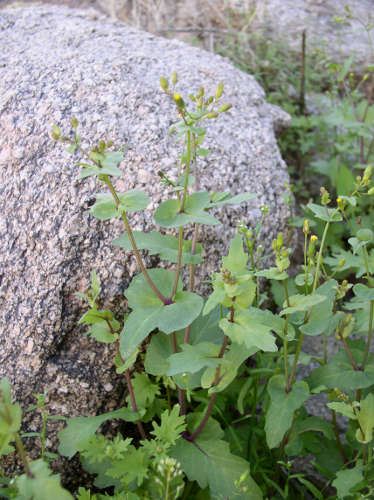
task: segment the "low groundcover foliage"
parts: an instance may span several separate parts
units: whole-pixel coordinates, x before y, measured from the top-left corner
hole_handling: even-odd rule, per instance
[[[84,468],[94,475],[98,494],[79,487],[77,500],[122,499],[244,499],[353,498],[370,498],[374,492],[372,462],[374,415],[374,368],[371,350],[374,310],[373,233],[369,227],[352,222],[357,203],[372,197],[371,166],[366,166],[362,175],[333,204],[328,191],[322,187],[320,204],[309,203],[306,209],[322,230],[320,239],[312,233],[308,219],[303,222],[304,260],[299,273],[294,278],[289,275],[290,255],[282,233],[273,241],[274,267],[262,268],[263,249],[257,240],[269,208],[262,207],[262,217],[253,231],[241,223],[220,268],[211,278],[212,292],[205,301],[195,290],[195,267],[203,262],[203,226],[220,224],[211,211],[216,207],[244,202],[256,196],[249,193],[239,194],[193,191],[198,181],[199,157],[210,154],[203,146],[206,129],[202,126],[230,109],[230,104],[222,104],[223,84],[219,84],[214,96],[206,96],[203,88],[188,97],[193,109],[175,90],[177,76],[174,72],[170,80],[159,79],[165,95],[173,101],[180,121],[171,129],[183,145],[176,179],[161,171],[160,179],[171,196],[156,209],[153,220],[164,232],[132,232],[131,212],[145,210],[150,202],[147,194],[137,189],[118,194],[111,179],[119,176],[123,152],[111,150],[112,143],[102,141],[88,152],[83,148],[76,118],[72,120],[73,137],[65,136],[56,125],[51,138],[69,145],[68,152],[82,155],[80,179],[95,175],[104,188],[90,212],[101,221],[121,217],[126,232],[112,243],[134,253],[140,271],[124,292],[130,313],[120,318],[98,306],[101,288],[97,271],[92,271],[90,291],[78,294],[89,306],[80,321],[96,341],[115,344],[115,370],[124,376],[129,390],[125,407],[94,417],[71,417],[59,435],[59,454],[71,458],[78,452]],[[67,500],[73,498],[51,471],[48,462],[56,457],[45,450],[45,424],[49,417],[41,394],[34,408],[43,411],[43,431],[37,436],[42,442],[42,457],[31,462],[24,451],[21,432],[22,411],[18,403],[12,401],[10,384],[3,378],[0,388],[0,454],[20,453],[25,473],[10,479],[0,472],[0,494],[3,498]],[[112,440],[97,432],[101,424],[112,419],[119,419],[137,426],[139,439],[118,435]],[[351,232],[344,258],[339,254],[326,255],[330,227],[344,224]],[[298,369],[312,360],[303,350],[304,336],[320,336],[322,356],[313,358],[317,367],[304,379]],[[331,420],[310,415],[304,405],[313,395],[325,393]],[[301,473],[293,472],[292,463],[296,457],[308,457],[320,475],[318,487]],[[147,269],[140,251],[145,250],[174,265],[172,271],[167,268]],[[277,308],[265,310],[266,297],[258,283],[269,282]],[[325,339],[333,334],[341,348],[328,360]],[[346,280],[347,261],[356,263],[358,280],[354,286]],[[185,239],[185,226],[193,227],[191,242]],[[188,267],[188,283],[181,280],[183,265]],[[344,417],[344,432],[338,424],[338,415]],[[145,356],[139,348],[147,338]]]

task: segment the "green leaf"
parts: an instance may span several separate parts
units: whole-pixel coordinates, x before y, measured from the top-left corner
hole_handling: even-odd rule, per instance
[[[337,489],[337,493],[338,499],[343,499],[348,496],[351,496],[351,491],[355,485],[359,483],[364,479],[363,474],[364,468],[361,460],[358,460],[354,468],[352,469],[344,469],[339,471],[336,475],[336,479],[332,482],[332,486],[333,486]]]
[[[222,257],[222,269],[227,269],[231,274],[239,275],[247,273],[248,254],[245,253],[243,247],[243,242],[241,237],[238,233],[232,241],[230,247],[228,256]]]
[[[156,396],[160,394],[160,390],[158,384],[153,382],[146,373],[136,373],[132,378],[132,385],[135,397],[136,402],[139,409],[147,409],[154,401]],[[130,396],[127,396],[127,400],[129,404],[131,403]]]
[[[326,206],[322,206],[311,203],[310,202],[307,206],[313,213],[318,219],[328,222],[338,222],[342,220],[342,216],[337,208],[327,208]]]
[[[336,288],[338,284],[334,279],[326,282],[316,290],[317,296],[324,296],[326,299],[312,307],[308,322],[304,325],[300,326],[300,330],[303,334],[314,336],[323,333],[330,335],[336,328],[340,319],[339,315],[332,313],[336,295]]]
[[[264,351],[277,352],[277,347],[275,343],[275,337],[270,332],[272,328],[267,325],[263,324],[256,320],[256,315],[250,310],[245,310],[235,314],[234,322],[229,321],[227,318],[222,319],[219,324],[225,334],[234,342],[240,344],[244,344],[247,348],[251,348],[255,347]]]
[[[52,475],[52,473],[49,469],[47,463],[41,459],[29,463],[30,469],[34,477],[30,477],[25,474],[22,475],[15,480],[20,494],[16,497],[19,500],[28,500],[32,498],[40,500],[74,500],[71,494],[61,486],[59,476],[57,475]]]
[[[83,324],[92,325],[96,323],[102,322],[106,320],[110,321],[113,320],[113,313],[109,310],[104,310],[100,311],[96,309],[93,308],[89,310],[79,319],[78,324]]]
[[[292,314],[296,312],[306,312],[310,310],[314,306],[326,300],[326,296],[322,295],[306,295],[297,294],[289,297],[290,307],[285,307],[280,313],[280,317],[288,314]],[[283,306],[287,305],[286,300]]]
[[[149,197],[142,191],[134,189],[136,190],[130,190],[118,196],[120,203],[118,209],[116,203],[111,194],[106,193],[96,194],[96,203],[90,210],[93,215],[100,220],[108,220],[121,215],[122,211],[127,211],[132,212],[142,210],[146,208],[150,201]]]
[[[161,259],[176,263],[178,259],[178,238],[171,235],[163,235],[156,231],[152,231],[151,233],[137,232],[133,232],[136,245],[139,250],[144,249],[148,250],[150,255],[160,254],[159,255]],[[182,253],[182,264],[198,264],[202,262],[202,245],[198,243],[196,246],[195,253],[191,255],[192,241],[183,240]],[[125,250],[132,250],[132,246],[127,233],[124,233],[113,241],[113,245],[122,247]]]
[[[357,420],[357,417],[353,410],[352,406],[350,404],[343,402],[340,401],[336,402],[327,403],[327,406],[331,409],[350,419]]]
[[[360,409],[358,419],[361,429],[356,430],[356,439],[361,443],[367,444],[371,442],[373,437],[374,417],[374,395],[370,392],[365,399],[361,400],[360,405]],[[364,436],[362,435],[361,428],[363,430]]]
[[[176,199],[170,199],[160,204],[154,215],[155,222],[162,227],[166,227],[170,228],[183,226],[189,223],[196,223],[212,225],[218,225],[219,221],[205,211],[208,208],[210,203],[210,198],[209,193],[201,191],[202,192],[197,192],[187,197],[184,208],[184,212],[180,214],[180,201]]]
[[[133,422],[141,418],[142,412],[136,413],[127,408],[124,407],[115,411],[92,417],[73,417],[67,420],[67,426],[57,434],[61,444],[58,448],[60,454],[67,457],[72,458],[75,453],[84,449],[82,445],[87,439],[95,433],[101,424],[108,420],[115,419],[121,419],[128,422]]]
[[[185,416],[183,415],[179,416],[180,409],[179,405],[175,405],[171,411],[167,410],[161,414],[161,425],[159,425],[153,421],[152,424],[154,430],[149,433],[154,435],[155,439],[169,446],[175,445],[176,441],[180,438],[182,432],[186,429]]]
[[[83,179],[92,176],[105,174],[106,175],[118,177],[122,175],[122,171],[118,168],[117,167],[112,165],[108,165],[107,167],[90,166],[81,170],[79,174],[79,179]]]
[[[358,298],[364,300],[374,300],[374,288],[369,288],[369,287],[362,284],[357,284],[353,287],[353,291]]]
[[[255,276],[262,277],[264,277],[271,280],[285,280],[289,277],[286,271],[280,271],[277,267],[273,267],[268,269],[260,271],[255,273]]]
[[[194,373],[206,367],[217,367],[221,361],[218,357],[220,351],[220,347],[219,345],[207,342],[201,342],[196,345],[183,344],[179,347],[183,351],[172,355],[168,358],[169,366],[167,373],[170,376],[185,372]]]
[[[228,352],[225,353],[223,360],[224,363],[221,368],[219,382],[217,386],[213,386],[213,382],[215,378],[216,368],[207,368],[201,378],[201,387],[209,389],[209,394],[223,391],[237,376],[238,371],[242,363],[258,351],[258,348],[254,347],[248,349],[245,346],[233,343],[228,348]]]
[[[123,358],[127,359],[152,330],[157,328],[168,334],[188,326],[199,315],[203,305],[203,301],[201,297],[193,293],[180,291],[181,283],[179,283],[178,290],[174,298],[174,302],[169,305],[164,305],[149,286],[143,275],[137,275],[132,281],[125,294],[128,300],[128,305],[134,310],[128,317],[120,336],[120,351]],[[167,297],[171,296],[174,280],[174,273],[164,269],[149,270],[149,274],[158,289]]]
[[[90,335],[98,341],[107,344],[116,342],[120,336],[116,333],[112,334],[109,325],[105,322],[98,322],[93,325],[88,332],[89,336]],[[117,321],[118,325],[119,327],[119,323]]]
[[[269,310],[262,310],[257,308],[251,307],[249,310],[254,321],[268,327],[278,335],[282,340],[284,337],[284,332],[286,325],[286,320],[282,318],[278,315],[274,314]],[[289,342],[295,339],[295,330],[292,324],[289,323],[288,326],[287,338]]]
[[[344,392],[348,392],[352,390],[363,389],[369,387],[374,384],[374,366],[372,363],[373,358],[370,354],[366,367],[364,371],[358,370],[354,370],[351,363],[344,350],[340,350],[332,357],[327,365],[315,369],[307,380],[313,393],[319,393],[321,390],[338,388]],[[361,364],[364,355],[365,343],[360,343],[356,341],[347,341],[354,359],[358,366]]]
[[[0,455],[6,455],[12,452],[13,448],[10,444],[14,438],[14,433],[19,432],[21,426],[22,412],[20,405],[17,403],[12,403],[11,386],[6,378],[2,378],[0,382]]]
[[[124,362],[123,362],[119,352],[117,352],[115,359],[116,372],[117,374],[121,374],[125,371],[132,367],[136,361],[139,351],[137,348],[130,357]]]
[[[270,404],[265,417],[265,424],[266,440],[268,445],[271,449],[279,446],[286,432],[290,429],[294,412],[302,406],[305,401],[309,398],[309,388],[307,383],[303,381],[299,381],[294,383],[290,392],[286,393],[286,383],[283,375],[275,375],[270,380],[267,388],[270,398]]]
[[[210,435],[212,434],[209,430],[205,434],[201,433],[199,437],[195,440],[195,444],[181,438],[169,452],[172,457],[178,460],[187,476],[190,481],[197,481],[201,489],[205,489],[208,485],[210,489],[211,498],[227,498],[241,500],[261,500],[263,497],[260,489],[248,473],[250,467],[248,462],[230,452],[228,443]],[[238,491],[235,486],[235,481],[239,481],[242,476],[248,474],[241,486],[247,489],[245,492]]]
[[[150,198],[148,197],[146,193],[140,190],[134,189],[135,190],[130,190],[118,196],[120,201],[120,205],[121,209],[129,212],[133,212],[142,210],[146,209],[150,202]]]
[[[147,350],[145,362],[145,368],[148,373],[152,375],[159,376],[166,375],[169,368],[169,363],[168,358],[172,353],[170,341],[170,337],[159,332],[158,334],[152,336],[150,344]],[[218,325],[220,317],[219,310],[215,309],[208,316],[198,316],[193,322],[190,327],[190,344],[197,344],[200,342],[209,342],[222,345],[224,337],[221,330]],[[177,332],[176,336],[178,344],[183,343],[185,331]]]

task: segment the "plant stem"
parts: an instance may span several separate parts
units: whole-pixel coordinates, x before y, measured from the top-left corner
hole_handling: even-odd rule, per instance
[[[194,441],[203,430],[209,418],[214,405],[215,399],[217,394],[216,392],[211,395],[204,417],[202,421],[198,427],[193,434],[188,437],[188,441]],[[225,336],[218,358],[222,358],[227,345],[229,340],[228,336]],[[213,383],[213,387],[217,386],[219,382],[220,370],[220,366],[218,366],[216,370],[215,379]],[[233,317],[233,306],[231,316]]]
[[[374,300],[370,300],[370,311],[369,322],[368,339],[363,359],[361,366],[361,370],[364,370],[367,360],[370,349],[373,333],[373,326],[374,306]]]
[[[360,369],[354,359],[350,349],[345,338],[342,338],[343,345],[347,355],[350,361],[352,366],[355,371],[359,371]]]
[[[34,478],[34,474],[31,471],[29,466],[29,462],[21,439],[17,431],[14,434],[14,441],[16,445],[17,450],[21,458],[22,462],[24,466],[26,475],[31,478]]]
[[[134,254],[136,258],[138,265],[140,268],[142,273],[149,285],[156,295],[163,303],[165,305],[169,304],[170,300],[163,295],[153,282],[148,273],[138,249],[137,248],[135,240],[125,211],[122,211],[122,218],[133,249]],[[105,181],[116,203],[117,207],[120,205],[120,201],[111,181],[107,175]]]
[[[131,377],[129,373],[129,370],[125,370],[125,376],[129,392],[130,399],[132,408],[134,412],[134,413],[138,413],[135,397],[131,380]],[[146,439],[146,435],[141,421],[137,419],[136,423],[141,437],[144,441]]]
[[[177,267],[175,277],[171,298],[174,298],[175,295],[177,290],[181,269],[182,256],[183,240],[183,231],[184,233],[183,227],[180,227],[179,230],[178,246],[178,250]]]
[[[327,222],[324,231],[322,238],[320,249],[318,255],[314,281],[313,285],[312,294],[310,295],[315,295],[318,281],[319,270],[321,265],[323,248],[324,246],[330,222]],[[290,379],[287,385],[287,390],[290,390],[294,381],[295,377],[296,368],[298,360],[302,347],[304,336],[301,332],[299,340],[296,351],[294,360]],[[309,314],[306,314],[305,318],[304,323],[307,321]]]
[[[125,377],[129,393],[131,405],[134,413],[138,413],[135,396],[133,389],[130,372],[128,368],[125,372]],[[146,436],[141,420],[137,419],[136,422],[141,438],[144,440],[146,439]],[[116,333],[108,319],[105,320],[108,325],[112,335]],[[117,351],[123,363],[124,361],[120,353],[119,346],[119,340],[116,340],[116,347]]]
[[[288,339],[287,341],[288,330],[289,316],[287,313],[285,323],[285,327],[283,333],[283,344],[284,364],[285,376],[286,384],[286,388],[287,390],[288,374]],[[287,282],[286,280],[282,280],[283,285],[284,287],[287,305],[287,307],[290,307],[289,295],[288,293]]]
[[[180,407],[180,415],[184,415],[186,412],[186,404],[185,393],[179,386],[178,389],[178,400]],[[174,354],[178,352],[178,347],[176,338],[176,334],[174,331],[170,336],[172,350]]]
[[[327,222],[324,231],[322,238],[320,249],[318,255],[314,281],[313,286],[312,295],[315,295],[316,289],[317,288],[319,271],[321,265],[322,259],[322,253],[330,223],[331,222]]]
[[[194,291],[195,279],[195,265],[190,263],[189,268],[189,291],[192,292]],[[194,229],[194,233],[192,243],[191,250],[190,254],[193,255],[195,254],[199,231],[199,224],[196,224]],[[190,343],[189,342],[191,328],[191,325],[188,325],[185,330],[184,340],[184,344]]]

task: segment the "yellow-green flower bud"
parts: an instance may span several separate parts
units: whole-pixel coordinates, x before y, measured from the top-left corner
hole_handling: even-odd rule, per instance
[[[198,97],[203,97],[205,92],[204,88],[202,86],[199,90]]]
[[[342,268],[345,264],[346,263],[346,259],[344,258],[340,260],[338,264],[338,268]]]
[[[209,113],[205,115],[204,114],[204,118],[211,119],[216,118],[220,115],[216,112],[211,112]]]
[[[73,117],[71,121],[71,124],[74,129],[76,129],[78,126],[78,122],[77,118]]]
[[[171,80],[174,86],[177,83],[178,79],[177,73],[175,72],[173,72],[171,76]]]
[[[304,222],[303,228],[303,232],[305,235],[309,234],[310,230],[309,225],[309,221],[306,219]]]
[[[183,99],[180,94],[175,93],[173,97],[176,104],[179,109],[183,109],[185,107],[185,103],[184,103]]]
[[[168,80],[164,77],[160,77],[160,85],[162,89],[166,92],[168,91],[169,83],[168,85]]]
[[[373,195],[374,193],[374,187],[373,187],[369,189],[367,193],[369,195]]]
[[[320,190],[321,197],[321,201],[322,205],[327,205],[331,202],[328,191],[323,187],[321,187]]]
[[[217,89],[215,98],[218,99],[222,96],[224,87],[223,82],[220,82]]]
[[[58,126],[56,125],[55,124],[52,128],[52,131],[51,135],[54,140],[58,140],[61,136],[61,132]]]
[[[193,102],[197,101],[196,100],[196,97],[191,93],[189,96],[190,100]]]
[[[230,103],[224,105],[219,108],[219,112],[225,112],[229,110],[230,108],[231,110],[232,104]]]

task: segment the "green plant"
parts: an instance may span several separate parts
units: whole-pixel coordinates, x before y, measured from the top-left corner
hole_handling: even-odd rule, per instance
[[[321,229],[320,239],[311,232],[312,221],[303,222],[304,259],[299,273],[293,278],[289,273],[291,252],[281,232],[273,242],[274,266],[263,269],[258,237],[268,209],[263,206],[262,217],[254,229],[241,223],[219,270],[211,277],[212,292],[205,301],[195,292],[195,266],[202,262],[201,225],[219,224],[211,209],[248,200],[254,195],[192,191],[198,175],[198,159],[210,152],[201,145],[205,136],[204,120],[216,119],[231,106],[220,103],[224,85],[219,84],[214,96],[206,96],[203,88],[189,97],[195,108],[190,112],[185,100],[174,90],[178,75],[172,74],[171,83],[161,77],[161,88],[174,103],[180,120],[172,129],[183,142],[177,178],[162,171],[159,179],[172,195],[153,213],[156,225],[178,234],[132,232],[129,212],[145,209],[150,201],[145,193],[137,190],[117,193],[111,178],[122,175],[118,165],[123,159],[122,151],[111,151],[111,143],[103,141],[88,151],[83,148],[76,118],[72,120],[73,137],[65,136],[56,125],[51,136],[85,157],[79,178],[96,176],[109,192],[99,194],[91,213],[102,221],[120,217],[127,231],[112,243],[134,253],[141,273],[133,278],[125,293],[130,313],[117,319],[112,311],[101,309],[99,272],[92,271],[90,290],[77,294],[87,302],[88,310],[79,321],[97,341],[115,345],[114,364],[118,374],[124,374],[128,389],[126,405],[112,412],[91,417],[70,417],[60,434],[59,454],[70,458],[79,453],[84,469],[96,475],[95,485],[103,493],[94,493],[80,487],[77,498],[81,500],[108,498],[135,499],[296,499],[305,497],[338,499],[369,498],[374,488],[372,466],[374,415],[374,358],[371,352],[374,321],[373,232],[350,214],[348,208],[363,198],[372,200],[371,168],[367,167],[348,195],[341,195],[333,207],[329,192],[322,187],[320,204],[309,203],[307,209]],[[72,498],[50,474],[45,459],[30,463],[25,459],[25,474],[12,481],[2,478],[4,498],[39,498],[35,492],[44,481],[50,485],[56,498]],[[10,443],[14,441],[21,458],[26,458],[20,439],[21,412],[18,404],[11,402],[9,385],[4,380],[1,387],[0,422],[1,454],[11,453]],[[139,440],[119,434],[112,440],[97,432],[101,424],[114,418],[138,426]],[[345,226],[350,230],[349,246],[344,258],[329,254],[328,237],[334,226]],[[309,478],[292,468],[295,457],[311,456],[325,486],[317,488]],[[299,369],[312,359],[303,349],[305,335],[321,338],[321,356],[313,358],[318,366],[306,378]],[[327,395],[331,421],[309,414],[305,403],[319,392]],[[176,264],[174,272],[166,268],[146,269],[141,250],[159,254],[161,260]],[[258,285],[269,280],[276,307],[264,310],[265,301]],[[348,283],[344,274],[354,261],[358,264],[357,283]],[[327,347],[328,336],[334,335],[340,349],[329,358]],[[42,396],[37,405],[43,415],[42,443],[45,439],[46,411]],[[343,437],[337,414],[349,419]],[[192,241],[185,240],[185,225],[193,225]],[[182,283],[182,265],[189,268],[187,283]],[[144,356],[138,348],[147,340]],[[42,444],[42,456],[48,457]]]

